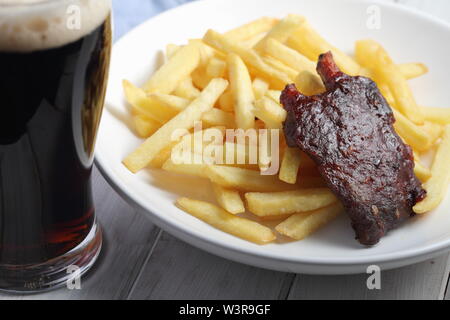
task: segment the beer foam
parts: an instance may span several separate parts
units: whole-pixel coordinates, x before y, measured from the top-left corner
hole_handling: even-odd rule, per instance
[[[111,0],[0,0],[0,51],[17,52],[28,52],[59,47],[77,40],[90,33],[102,24],[111,11]]]

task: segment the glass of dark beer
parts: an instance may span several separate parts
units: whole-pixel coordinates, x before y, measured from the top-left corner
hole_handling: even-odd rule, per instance
[[[0,0],[0,290],[16,292],[34,292],[61,286],[87,271],[93,264],[100,252],[102,240],[101,232],[96,220],[91,190],[91,173],[96,135],[103,107],[107,82],[111,47],[111,0]]]

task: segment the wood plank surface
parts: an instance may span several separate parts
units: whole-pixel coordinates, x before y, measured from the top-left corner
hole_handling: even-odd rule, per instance
[[[266,270],[248,266],[217,257],[198,249],[178,240],[164,232],[143,270],[134,289],[129,298],[134,299],[269,299],[277,299],[285,297],[295,275]]]
[[[448,276],[447,263],[448,265],[448,254],[441,257],[421,263],[398,269],[381,272],[380,279],[381,286],[380,290],[375,289],[369,290],[367,286],[368,274],[341,276],[321,276],[297,275],[289,294],[288,299],[301,300],[313,299],[350,300],[358,300],[362,299],[374,300],[379,299],[383,300],[388,299],[400,300],[413,299],[422,299],[431,300],[442,299]]]

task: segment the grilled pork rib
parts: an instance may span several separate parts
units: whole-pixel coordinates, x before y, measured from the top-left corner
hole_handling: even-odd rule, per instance
[[[374,245],[391,229],[395,228],[400,222],[414,215],[412,207],[424,198],[426,193],[413,171],[414,165],[412,149],[404,144],[393,128],[395,120],[391,109],[373,81],[364,77],[353,77],[340,72],[330,52],[320,56],[317,69],[326,87],[326,93],[313,96],[302,95],[294,85],[287,85],[281,96],[281,102],[288,113],[284,126],[285,135],[289,146],[298,147],[305,152],[317,163],[320,173],[331,189],[342,202],[350,218],[358,240],[365,245]]]

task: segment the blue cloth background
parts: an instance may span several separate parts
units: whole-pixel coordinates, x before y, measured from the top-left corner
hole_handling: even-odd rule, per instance
[[[133,28],[149,18],[158,14],[164,11],[191,1],[193,0],[113,0],[113,9],[115,30],[114,33],[114,39],[116,40]]]

